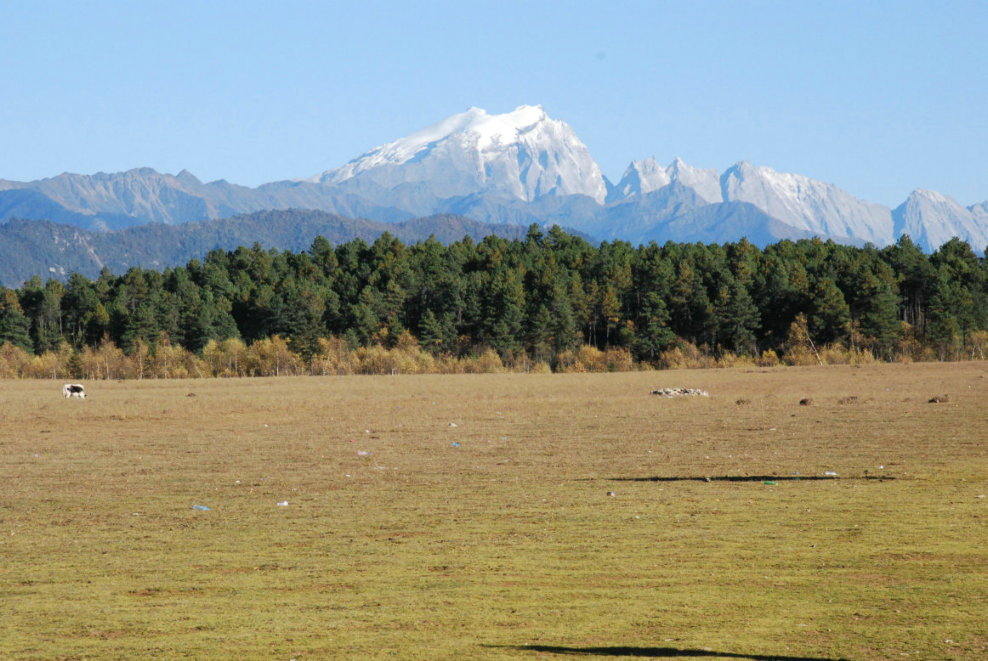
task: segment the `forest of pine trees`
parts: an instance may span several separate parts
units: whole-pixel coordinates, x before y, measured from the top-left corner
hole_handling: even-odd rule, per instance
[[[203,259],[161,272],[133,268],[118,276],[105,271],[94,281],[74,273],[66,282],[33,277],[18,289],[0,288],[0,377],[138,378],[296,374],[522,370],[610,370],[704,365],[981,359],[988,340],[988,263],[957,238],[927,256],[907,236],[885,248],[847,246],[818,240],[783,241],[760,249],[743,240],[722,245],[676,244],[633,246],[620,240],[595,246],[556,227],[545,231],[533,225],[523,241],[489,236],[478,243],[468,238],[446,246],[433,239],[407,246],[386,233],[370,245],[359,238],[335,247],[319,236],[305,253],[264,250],[260,245],[210,253]]]

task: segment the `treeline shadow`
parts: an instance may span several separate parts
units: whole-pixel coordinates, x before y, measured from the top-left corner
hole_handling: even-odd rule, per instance
[[[894,480],[894,477],[865,475],[849,477],[808,475],[810,476],[796,475],[779,476],[771,475],[750,475],[742,476],[728,475],[726,476],[658,476],[636,477],[614,477],[600,478],[610,481],[641,482],[681,482],[685,481],[708,482],[751,482],[810,481],[863,480],[883,481]]]
[[[570,655],[657,658],[688,658],[692,657],[742,659],[753,661],[848,661],[845,659],[837,659],[822,657],[752,654],[721,652],[699,649],[684,649],[668,647],[622,646],[579,647],[529,644],[512,646],[491,646],[521,651]]]

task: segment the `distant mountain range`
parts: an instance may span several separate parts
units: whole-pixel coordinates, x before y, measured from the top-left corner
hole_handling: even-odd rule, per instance
[[[15,218],[47,221],[94,231],[122,230],[150,223],[170,225],[199,222],[185,232],[210,232],[208,221],[275,209],[304,209],[389,224],[442,214],[502,225],[559,224],[600,240],[728,242],[745,236],[755,245],[813,236],[845,243],[887,245],[905,234],[929,252],[956,235],[981,253],[988,244],[988,201],[968,208],[935,191],[916,190],[896,209],[858,199],[833,185],[742,161],[723,171],[696,168],[677,159],[664,168],[653,159],[633,161],[616,185],[606,179],[586,147],[566,123],[550,118],[540,106],[522,106],[509,113],[495,116],[475,107],[398,140],[376,148],[338,168],[301,180],[277,181],[251,189],[221,180],[205,184],[185,170],[174,176],[146,168],[113,174],[66,174],[31,182],[0,181],[0,221]],[[288,236],[271,236],[274,247],[287,247]]]
[[[213,249],[228,251],[255,244],[298,252],[310,249],[314,237],[323,236],[335,245],[359,238],[371,243],[386,231],[408,245],[432,236],[447,245],[468,236],[478,241],[491,233],[509,239],[524,238],[528,228],[516,225],[494,225],[452,215],[439,215],[394,223],[387,223],[345,217],[321,211],[286,210],[261,212],[229,218],[172,225],[151,223],[111,232],[93,231],[54,222],[11,219],[0,226],[0,285],[17,288],[33,275],[64,279],[74,271],[94,280],[104,267],[117,276],[133,266],[157,270],[188,263],[193,258],[201,258]]]

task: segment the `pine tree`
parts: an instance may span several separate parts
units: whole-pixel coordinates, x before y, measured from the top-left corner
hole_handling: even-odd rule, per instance
[[[8,343],[30,353],[33,349],[33,343],[30,333],[30,321],[23,313],[15,291],[5,288],[0,288],[0,346]]]

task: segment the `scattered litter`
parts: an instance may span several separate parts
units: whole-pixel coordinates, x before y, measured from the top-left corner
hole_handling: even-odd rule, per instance
[[[689,396],[697,396],[710,397],[707,391],[700,389],[677,387],[672,388],[668,387],[651,391],[651,395],[659,395],[668,397]]]
[[[356,455],[363,457],[367,457],[371,455],[371,451],[362,450],[358,450]]]
[[[808,398],[804,398],[799,401],[799,405],[804,406],[808,406],[812,405],[813,401],[812,399]]]
[[[977,498],[982,499],[984,499],[986,497],[985,494],[980,494],[982,495],[978,495]]]
[[[208,511],[211,509],[207,506],[201,505],[193,505],[193,509],[203,511]]]
[[[263,424],[264,428],[268,428],[268,424],[264,424],[264,426]]]
[[[825,471],[824,474],[826,476],[838,477],[838,473],[833,471]]]
[[[369,434],[370,432],[370,430],[365,428],[364,433]]]
[[[278,506],[287,507],[289,503],[288,502],[287,500],[276,503],[278,504],[276,505]]]
[[[40,454],[39,453],[35,453],[34,456],[35,458],[39,458],[40,456]]]
[[[451,443],[452,447],[459,448],[461,447],[460,443],[454,441]]]
[[[774,481],[765,481],[764,484],[767,485],[771,486],[775,486],[778,484]]]
[[[616,496],[615,492],[611,491],[608,491],[607,494],[608,496],[612,497]]]
[[[450,422],[449,425],[449,427],[454,428],[458,426],[456,423],[452,422]]]
[[[132,516],[139,516],[142,514],[139,512],[134,512],[133,511]]]

